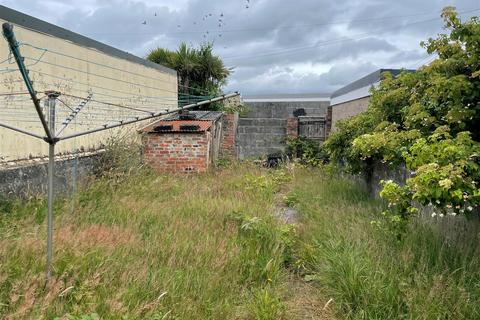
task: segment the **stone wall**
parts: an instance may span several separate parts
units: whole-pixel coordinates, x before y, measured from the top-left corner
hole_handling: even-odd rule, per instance
[[[415,217],[419,221],[426,222],[436,229],[449,240],[449,243],[453,243],[453,241],[472,241],[468,235],[474,233],[478,233],[480,229],[480,209],[477,208],[476,215],[468,217],[464,215],[453,216],[447,215],[443,217],[436,216],[432,218],[432,213],[435,211],[434,207],[421,205],[417,203],[415,205],[419,210],[419,214]],[[377,162],[372,165],[370,174],[358,179],[359,177],[355,177],[356,181],[365,183],[371,195],[377,199],[381,199],[379,192],[383,189],[379,181],[386,180],[393,180],[401,185],[405,184],[407,179],[411,177],[412,173],[403,165],[397,167],[393,167],[383,163]]]

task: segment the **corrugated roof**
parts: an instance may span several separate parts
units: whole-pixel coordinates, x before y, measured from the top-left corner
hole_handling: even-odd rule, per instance
[[[351,83],[334,92],[331,96],[331,99],[348,93],[358,89],[371,86],[376,83],[380,81],[384,72],[391,72],[394,77],[398,75],[403,71],[412,72],[416,70],[406,69],[379,69],[366,76]]]
[[[28,29],[46,34],[69,41],[87,48],[93,48],[107,54],[152,68],[153,68],[175,75],[177,74],[175,70],[166,67],[141,58],[134,55],[110,46],[79,34],[60,27],[4,6],[0,5],[0,19],[1,19]]]
[[[161,120],[154,123],[148,126],[141,130],[141,132],[148,133],[172,133],[189,132],[193,133],[204,132],[208,130],[212,125],[214,121],[196,120],[175,120]]]
[[[203,132],[209,129],[215,121],[217,121],[223,114],[223,112],[215,111],[189,111],[189,114],[194,114],[196,117],[196,119],[188,120],[181,120],[178,113],[171,114],[161,119],[150,124],[139,130],[139,132],[148,133],[161,132],[159,133],[180,132]],[[193,127],[198,125],[198,128]]]
[[[195,120],[202,121],[214,121],[220,118],[223,114],[222,112],[216,111],[188,111],[189,114],[194,115],[195,115]],[[162,121],[171,121],[180,120],[180,116],[178,113],[174,113],[169,115],[162,119]],[[189,120],[185,120],[183,121],[187,121]]]

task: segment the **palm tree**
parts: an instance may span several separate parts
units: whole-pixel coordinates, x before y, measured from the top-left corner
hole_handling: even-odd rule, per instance
[[[198,52],[199,74],[198,82],[206,89],[211,89],[215,88],[220,89],[226,82],[226,80],[231,73],[231,69],[226,68],[222,60],[217,56],[213,55],[213,45],[210,43],[200,46]],[[215,92],[213,93],[217,94],[220,92]]]
[[[147,57],[148,60],[171,68],[177,71],[179,79],[179,95],[187,95],[187,97],[194,95],[217,95],[221,93],[221,87],[226,84],[226,80],[233,70],[226,67],[220,57],[213,55],[213,44],[209,43],[203,44],[197,49],[188,47],[186,43],[181,43],[177,51],[173,51],[162,48],[158,48],[151,51]]]
[[[198,59],[198,55],[197,50],[188,48],[187,43],[181,43],[176,53],[174,61],[175,61],[175,70],[177,70],[180,80],[182,88],[181,89],[182,92],[188,95],[189,93],[190,83],[191,79],[194,79],[195,75],[198,71],[199,66]]]
[[[151,50],[147,57],[147,59],[155,63],[174,69],[176,69],[176,67],[174,63],[176,53],[168,49],[162,48],[156,48],[158,49]]]

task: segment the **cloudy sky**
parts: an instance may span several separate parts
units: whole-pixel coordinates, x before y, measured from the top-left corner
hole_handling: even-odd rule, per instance
[[[153,48],[162,47],[175,49],[182,40],[194,46],[209,40],[214,42],[215,50],[234,71],[225,91],[241,91],[244,95],[278,93],[328,93],[378,68],[415,68],[432,60],[418,44],[423,40],[442,32],[442,23],[439,17],[441,8],[448,5],[455,5],[464,18],[480,14],[480,0],[289,0],[84,0],[0,0],[1,4],[47,21],[143,57]]]

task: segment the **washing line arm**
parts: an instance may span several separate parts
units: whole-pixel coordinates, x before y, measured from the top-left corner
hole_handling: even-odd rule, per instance
[[[109,125],[110,124],[105,124],[104,126],[94,129],[57,138],[59,140],[65,140],[85,135],[102,131],[122,126],[160,117],[168,114],[175,113],[180,111],[194,108],[203,105],[235,97],[241,95],[237,92],[229,94],[191,104],[178,108],[161,112],[158,112],[152,115],[141,117],[137,117],[134,119],[122,121],[118,123]]]
[[[0,123],[0,127],[2,127],[11,130],[30,136],[41,139],[41,140],[45,140],[45,137],[38,135],[34,133],[29,132],[25,130],[18,128],[2,123]]]
[[[55,139],[52,132],[50,130],[46,120],[44,116],[40,105],[40,101],[37,97],[36,92],[33,87],[33,84],[29,76],[28,71],[24,63],[24,59],[21,55],[18,42],[15,37],[13,30],[13,25],[6,22],[2,24],[3,33],[9,45],[10,50],[14,57],[32,100],[34,104],[36,110],[46,134],[46,141],[50,143],[54,143]]]

